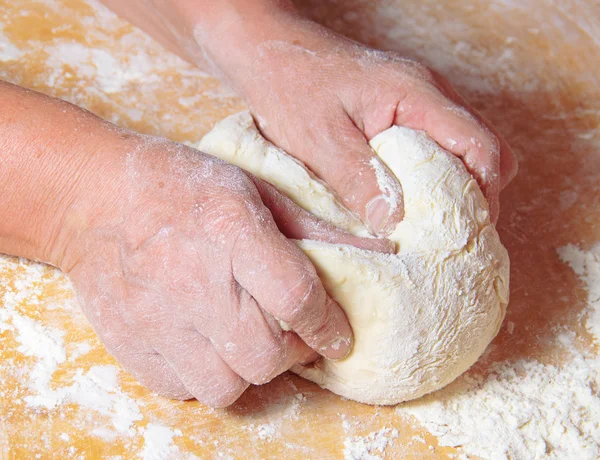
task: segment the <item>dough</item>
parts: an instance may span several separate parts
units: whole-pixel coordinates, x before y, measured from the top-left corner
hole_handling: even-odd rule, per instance
[[[370,145],[379,157],[399,179],[404,191],[405,217],[389,238],[397,244],[397,255],[384,255],[347,246],[304,240],[297,243],[314,264],[328,293],[344,308],[354,331],[355,343],[352,353],[344,360],[334,361],[322,359],[307,367],[297,366],[292,371],[344,397],[369,404],[394,404],[419,397],[447,385],[473,365],[499,330],[508,303],[509,263],[508,255],[489,219],[488,206],[477,184],[459,159],[444,150],[424,133],[401,127],[393,127],[373,138]],[[357,217],[344,206],[329,189],[299,162],[261,137],[249,112],[241,112],[220,122],[194,147],[237,165],[274,185],[306,210],[348,232],[367,237],[369,232]]]

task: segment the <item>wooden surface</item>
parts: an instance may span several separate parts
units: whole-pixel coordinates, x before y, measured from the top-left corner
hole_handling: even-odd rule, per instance
[[[333,28],[373,46],[396,50],[420,59],[449,76],[463,94],[497,126],[518,154],[521,173],[503,195],[499,233],[511,256],[511,300],[505,325],[485,357],[469,373],[485,375],[491,364],[523,358],[558,364],[566,359],[553,344],[558,324],[576,331],[578,345],[594,349],[578,315],[585,306],[586,294],[574,272],[558,258],[556,249],[571,242],[586,250],[598,242],[600,231],[600,73],[600,9],[596,1],[471,2],[424,0],[369,1],[298,1],[305,13]],[[49,408],[31,405],[28,398],[52,390],[71,396],[78,381],[94,382],[94,366],[114,365],[80,312],[68,280],[56,270],[24,261],[3,258],[0,269],[0,343],[0,458],[72,458],[122,455],[126,458],[142,455],[151,426],[161,426],[173,433],[173,444],[157,458],[272,458],[343,458],[346,445],[385,427],[399,430],[385,449],[386,458],[449,458],[460,451],[438,445],[437,440],[415,422],[391,408],[375,408],[347,401],[295,376],[286,374],[266,386],[251,389],[230,409],[213,411],[196,402],[173,402],[148,393],[123,371],[118,373],[118,383],[103,390],[109,404],[105,408],[67,396]],[[196,141],[216,121],[244,105],[211,78],[167,54],[138,31],[92,4],[79,0],[0,0],[0,78],[67,99],[125,127],[182,141]],[[66,351],[60,361],[28,349],[20,327],[37,327],[37,338]],[[140,416],[121,432],[112,424],[120,415],[114,401],[124,401]],[[52,377],[41,391],[38,376],[46,372]]]

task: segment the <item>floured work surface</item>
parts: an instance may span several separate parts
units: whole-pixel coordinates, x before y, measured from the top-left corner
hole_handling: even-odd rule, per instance
[[[599,82],[600,12],[596,2],[559,1],[551,7],[540,0],[516,2],[354,1],[298,2],[307,14],[361,41],[415,57],[445,73],[464,95],[496,125],[515,149],[520,161],[520,175],[502,196],[502,214],[498,229],[511,257],[511,302],[503,328],[478,365],[445,389],[421,400],[393,408],[376,408],[346,401],[297,377],[287,374],[261,388],[252,388],[229,410],[210,410],[195,402],[173,402],[146,392],[106,354],[77,305],[69,282],[58,270],[10,258],[0,258],[0,450],[2,458],[48,457],[72,458],[119,455],[146,458],[362,458],[457,458],[461,455],[484,458],[598,458],[600,440],[600,357],[600,132]],[[94,3],[79,0],[31,1],[0,0],[0,78],[72,101],[119,125],[181,141],[196,141],[218,120],[244,106],[211,78],[161,50],[145,36]]]

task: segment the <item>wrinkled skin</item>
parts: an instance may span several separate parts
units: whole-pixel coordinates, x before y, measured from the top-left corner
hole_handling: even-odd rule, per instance
[[[373,231],[383,236],[389,233],[403,217],[401,186],[384,167],[379,168],[388,187],[381,187],[372,163],[379,163],[367,143],[374,136],[395,124],[425,131],[444,148],[461,158],[480,185],[489,203],[492,220],[497,221],[499,210],[499,193],[515,176],[517,169],[516,158],[508,145],[494,128],[456,92],[445,78],[420,64],[393,53],[368,48],[301,17],[288,0],[225,0],[218,2],[175,0],[153,0],[150,6],[142,1],[124,2],[104,0],[107,5],[184,58],[214,72],[244,97],[265,137],[307,164],[316,174],[334,188],[347,206],[358,214]]]
[[[223,60],[220,54],[215,54],[214,59],[223,69],[231,84],[245,96],[263,133],[274,143],[303,161],[338,192],[347,206],[355,211],[377,233],[385,235],[392,231],[403,216],[401,186],[385,167],[382,173],[388,176],[384,182],[395,186],[381,188],[372,165],[377,161],[367,142],[390,126],[399,125],[425,131],[442,146],[462,159],[468,169],[478,181],[489,203],[493,222],[498,219],[500,190],[510,182],[516,173],[516,159],[510,148],[489,123],[461,98],[446,79],[422,65],[393,53],[374,50],[345,38],[309,21],[286,15],[278,27],[270,29],[267,37],[255,38],[255,52],[250,59],[241,54],[247,73],[234,72],[232,60]],[[197,40],[211,40],[197,33]]]
[[[367,142],[394,124],[425,131],[444,148],[461,158],[480,185],[489,203],[493,221],[497,221],[499,210],[499,192],[516,174],[516,160],[511,150],[490,124],[462,99],[444,78],[416,62],[401,57],[395,54],[372,50],[332,34],[325,34],[318,43],[312,44],[307,48],[279,41],[261,44],[261,59],[255,65],[265,76],[260,84],[253,80],[244,86],[244,92],[264,134],[273,142],[303,161],[338,192],[347,206],[356,211],[373,230],[384,235],[392,231],[402,217],[402,199],[401,186],[381,191],[373,172],[374,155]],[[380,200],[381,207],[374,206],[378,197],[388,197]]]
[[[84,311],[107,348],[121,364],[145,385],[165,396],[184,399],[193,397],[212,406],[226,406],[235,401],[248,385],[265,383],[297,363],[314,360],[320,354],[334,359],[343,357],[351,349],[352,333],[343,311],[327,295],[312,265],[295,244],[281,233],[280,229],[293,238],[304,237],[348,244],[385,252],[393,251],[390,242],[350,236],[311,216],[267,184],[248,175],[238,168],[178,144],[134,135],[126,140],[127,150],[121,166],[114,171],[118,200],[100,207],[100,213],[69,247],[64,263],[77,288]],[[283,320],[293,331],[283,331],[278,320]]]

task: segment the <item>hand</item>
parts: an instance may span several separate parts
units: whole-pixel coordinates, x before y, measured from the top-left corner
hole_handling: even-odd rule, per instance
[[[295,364],[314,360],[320,354],[333,359],[345,356],[352,347],[352,332],[343,311],[326,293],[312,265],[296,245],[282,234],[279,228],[292,238],[309,238],[348,244],[379,251],[392,252],[391,242],[349,236],[303,211],[269,185],[220,160],[171,142],[132,135],[111,145],[106,150],[121,152],[114,161],[113,173],[103,179],[114,191],[109,201],[96,205],[96,215],[69,245],[61,266],[75,282],[84,311],[104,344],[123,366],[145,385],[165,396],[185,399],[194,397],[211,406],[226,406],[235,401],[248,385],[265,383]],[[278,320],[285,322],[292,331],[283,330]]]
[[[337,191],[347,206],[357,212],[374,231],[384,235],[391,231],[402,217],[402,194],[398,183],[375,157],[368,145],[369,140],[392,125],[399,125],[425,131],[444,148],[461,158],[480,185],[489,203],[492,220],[497,221],[499,209],[499,193],[516,174],[517,164],[511,149],[492,126],[460,97],[445,78],[417,63],[392,53],[373,50],[338,35],[316,24],[288,14],[280,16],[273,27],[263,27],[266,31],[240,45],[243,51],[224,60],[215,55],[215,59],[233,84],[245,96],[262,131],[269,140],[301,160]]]
[[[265,137],[302,161],[336,190],[346,205],[357,213],[376,234],[387,235],[403,217],[401,186],[367,146],[369,140],[394,124],[425,131],[444,148],[458,156],[477,180],[489,202],[492,221],[497,221],[499,210],[499,192],[513,179],[517,169],[516,159],[510,148],[493,127],[454,90],[447,80],[418,63],[392,53],[374,50],[352,41],[298,15],[289,0],[231,0],[190,2],[185,0],[163,0],[155,2],[103,0],[109,7],[141,27],[170,49],[186,59],[212,71],[226,80],[246,99]]]

